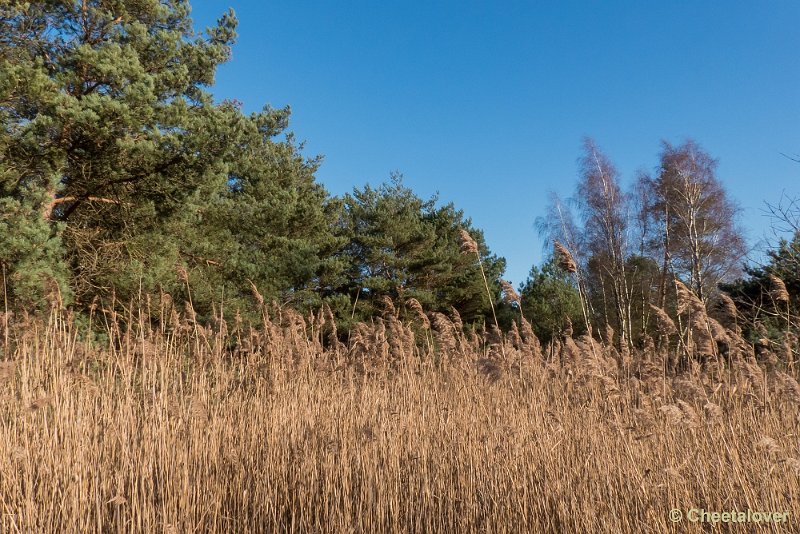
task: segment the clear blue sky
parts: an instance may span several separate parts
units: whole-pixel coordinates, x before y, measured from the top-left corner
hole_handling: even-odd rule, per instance
[[[691,136],[719,160],[719,176],[741,208],[750,241],[755,244],[769,227],[761,212],[765,201],[778,201],[782,191],[800,196],[800,166],[780,154],[800,154],[800,2],[599,1],[593,2],[363,2],[227,0],[217,1],[193,0],[195,26],[206,27],[228,7],[233,7],[240,21],[239,38],[230,63],[221,68],[214,91],[218,98],[237,98],[247,110],[292,105],[292,129],[306,144],[306,154],[326,156],[317,178],[335,195],[368,182],[376,186],[396,170],[405,174],[405,183],[426,198],[438,191],[443,201],[452,201],[484,230],[491,249],[508,260],[507,278],[518,284],[542,257],[542,245],[532,223],[544,210],[549,190],[570,197],[575,183],[582,136],[591,135],[615,162],[627,185],[639,169],[654,169],[662,138],[677,143]]]

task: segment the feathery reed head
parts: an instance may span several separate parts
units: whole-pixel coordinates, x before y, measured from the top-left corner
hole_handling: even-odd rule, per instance
[[[460,234],[461,248],[462,253],[467,254],[479,254],[479,248],[477,243],[468,232],[463,228],[459,230]]]
[[[396,309],[394,305],[393,300],[388,295],[384,295],[381,299],[384,307],[384,314],[392,316],[396,316]]]
[[[691,325],[695,351],[698,354],[712,356],[716,354],[716,347],[707,317],[703,314],[692,314],[691,321]]]
[[[511,283],[504,279],[500,279],[500,284],[502,288],[503,292],[503,298],[506,303],[510,304],[515,302],[520,303],[521,299],[520,295],[516,291]]]
[[[182,263],[178,262],[175,267],[176,273],[179,279],[184,283],[188,283],[189,279],[188,272],[186,268]]]
[[[430,329],[430,321],[425,313],[421,304],[418,300],[412,297],[406,301],[407,306],[416,314],[421,321],[425,329]]]
[[[442,348],[449,352],[455,351],[457,346],[456,342],[456,338],[454,334],[454,326],[450,319],[444,314],[437,312],[432,312],[433,324],[436,330],[436,336]]]
[[[569,273],[577,273],[577,266],[571,253],[558,241],[554,241],[554,251],[558,266]]]
[[[562,330],[563,335],[567,337],[571,337],[574,333],[573,324],[569,316],[565,314]]]
[[[256,301],[258,302],[259,306],[263,306],[265,301],[263,297],[259,291],[258,290],[256,285],[250,280],[248,280],[249,283],[251,288],[251,292]]]
[[[656,327],[659,334],[663,336],[669,336],[678,331],[673,321],[667,313],[663,309],[652,304],[650,304],[651,311],[656,321]]]
[[[724,293],[719,293],[715,306],[725,317],[726,319],[735,321],[738,315],[738,311],[736,306],[732,298],[728,295]]]
[[[730,338],[727,331],[721,323],[710,317],[707,317],[707,326],[713,340],[718,343],[723,342],[721,343],[730,344]]]
[[[614,340],[615,332],[614,328],[607,322],[605,326],[604,336],[604,340],[607,346],[611,346],[614,344]]]
[[[684,283],[677,279],[673,282],[675,283],[677,299],[677,308],[678,314],[683,314],[690,311],[695,313],[700,312],[705,312],[705,308],[703,304],[695,294]]]
[[[451,307],[451,319],[454,326],[459,333],[463,333],[463,328],[464,328],[462,319],[460,314],[455,307]]]
[[[769,275],[770,285],[770,297],[777,302],[789,303],[790,297],[784,282],[782,279],[774,275]]]

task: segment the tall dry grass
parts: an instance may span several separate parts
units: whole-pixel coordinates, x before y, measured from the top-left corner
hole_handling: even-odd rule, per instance
[[[699,532],[703,525],[668,520],[670,509],[789,511],[789,523],[765,526],[764,530],[797,530],[800,496],[798,434],[800,387],[774,353],[759,352],[728,329],[720,357],[691,362],[672,374],[665,371],[672,357],[666,343],[649,341],[626,362],[611,346],[566,336],[542,348],[526,321],[508,335],[465,333],[459,317],[405,309],[400,303],[387,303],[383,318],[355,327],[347,344],[338,342],[329,309],[307,318],[285,310],[263,308],[263,324],[255,330],[220,320],[206,328],[168,308],[157,325],[108,312],[92,319],[106,326],[106,342],[82,341],[70,316],[54,313],[47,324],[22,317],[10,320],[0,371],[0,532],[23,532]],[[673,325],[662,337],[678,336]]]

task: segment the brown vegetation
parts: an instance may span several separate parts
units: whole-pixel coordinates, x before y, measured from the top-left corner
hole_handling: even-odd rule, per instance
[[[263,323],[256,329],[219,320],[205,328],[165,303],[160,326],[107,312],[92,319],[106,324],[107,341],[82,341],[72,318],[55,312],[47,325],[21,316],[0,322],[9,325],[0,373],[0,532],[604,532],[668,532],[677,528],[668,519],[670,509],[795,511],[800,497],[800,456],[796,439],[800,385],[768,346],[756,351],[733,330],[715,324],[711,335],[723,328],[726,338],[711,355],[677,354],[679,343],[656,350],[648,338],[625,360],[615,348],[590,339],[565,336],[542,348],[525,320],[509,334],[465,332],[457,316],[424,313],[415,301],[387,303],[384,318],[355,327],[347,343],[339,343],[328,309],[308,318],[279,308],[263,309]],[[657,312],[663,338],[682,336]],[[681,357],[676,373],[667,372],[668,360]],[[682,523],[677,529],[700,531],[701,524]]]

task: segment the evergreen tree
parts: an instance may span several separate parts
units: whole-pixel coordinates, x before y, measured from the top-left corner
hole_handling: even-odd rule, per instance
[[[466,322],[482,321],[492,313],[475,256],[461,254],[459,230],[465,228],[477,242],[495,301],[500,297],[499,279],[505,268],[504,260],[491,254],[486,246],[481,232],[473,228],[464,215],[451,204],[437,207],[435,198],[424,201],[403,185],[400,177],[396,175],[389,184],[384,184],[377,189],[367,186],[344,197],[344,227],[349,242],[340,255],[347,260],[346,281],[339,291],[348,294],[360,317],[370,316],[379,309],[383,295],[401,301],[414,297],[427,309],[448,312],[454,306]]]
[[[546,342],[562,332],[567,319],[572,323],[576,335],[585,333],[585,324],[581,307],[581,298],[572,278],[569,273],[557,266],[552,258],[540,267],[533,266],[527,279],[523,284],[520,290],[523,313],[527,320],[531,323],[535,333],[542,342]]]
[[[20,302],[41,299],[53,280],[71,287],[80,303],[114,294],[122,303],[139,294],[162,291],[193,301],[199,312],[210,311],[211,303],[230,299],[232,307],[240,305],[252,282],[269,299],[305,301],[336,271],[335,263],[320,259],[336,248],[330,233],[336,213],[324,189],[313,180],[319,160],[304,158],[287,129],[289,110],[269,109],[246,117],[235,102],[214,103],[209,91],[217,67],[229,57],[237,23],[231,11],[203,33],[193,31],[188,0],[5,2],[0,9],[0,162],[0,261],[8,272],[10,293]]]
[[[800,232],[796,232],[791,240],[782,239],[774,250],[767,251],[768,258],[765,265],[757,267],[745,267],[746,277],[729,284],[721,284],[721,289],[731,295],[744,319],[744,327],[753,339],[763,336],[765,332],[776,338],[786,330],[800,331]]]
[[[297,308],[318,306],[322,295],[331,293],[340,282],[342,260],[334,254],[344,243],[344,238],[332,235],[340,218],[340,202],[331,198],[313,176],[321,160],[303,158],[290,133],[282,142],[273,139],[288,126],[288,110],[267,112],[242,120],[240,127],[245,133],[247,150],[236,153],[230,162],[227,188],[211,200],[203,199],[198,205],[196,220],[177,233],[192,234],[196,237],[186,242],[183,257],[189,268],[193,286],[203,293],[201,298],[206,310],[214,302],[228,301],[230,307],[252,308],[251,282],[266,300],[289,304]]]
[[[504,260],[490,254],[481,235],[452,205],[437,207],[435,198],[424,202],[397,180],[376,190],[368,187],[334,200],[314,178],[320,159],[306,157],[288,129],[289,109],[267,109],[247,116],[236,102],[215,103],[209,91],[217,67],[228,59],[236,34],[236,17],[230,11],[200,34],[193,29],[188,0],[52,0],[33,3],[17,1],[0,3],[0,248],[0,262],[9,296],[23,307],[42,302],[56,293],[84,308],[97,298],[125,304],[146,294],[169,293],[176,302],[189,301],[202,318],[208,318],[217,304],[229,311],[253,309],[253,287],[267,301],[275,300],[300,308],[319,305],[324,298],[343,315],[366,318],[375,313],[378,299],[385,295],[401,300],[415,297],[428,308],[448,312],[453,305],[467,322],[483,320],[491,311],[476,258],[460,253],[459,231],[466,228],[477,242],[494,301],[499,299]]]
[[[187,200],[199,192],[224,185],[226,178],[224,159],[237,132],[230,129],[231,105],[216,106],[204,88],[213,83],[215,68],[228,57],[235,34],[235,19],[231,11],[203,34],[192,31],[188,1],[152,1],[84,0],[80,1],[8,2],[0,10],[0,69],[3,128],[3,201],[12,208],[3,210],[3,223],[24,229],[30,243],[47,243],[47,254],[34,247],[27,253],[6,260],[15,276],[28,262],[40,263],[43,257],[58,256],[59,243],[72,272],[72,285],[79,298],[116,289],[126,292],[142,283],[149,285],[166,280],[165,274],[176,263],[177,242],[164,235],[167,221],[187,215]],[[14,281],[13,291],[20,294],[24,286]]]

